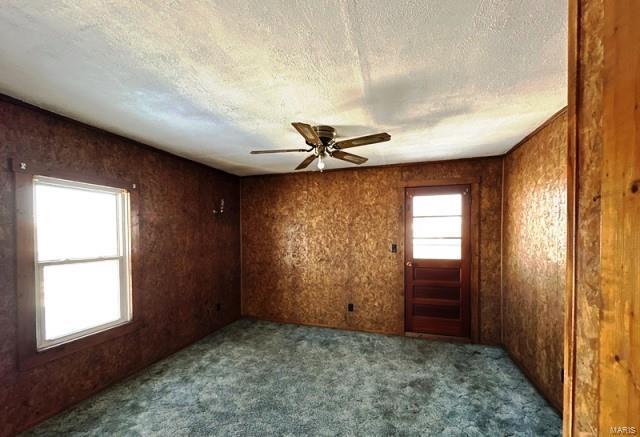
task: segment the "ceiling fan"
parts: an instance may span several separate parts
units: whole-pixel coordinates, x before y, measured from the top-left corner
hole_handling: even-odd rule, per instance
[[[294,170],[300,170],[306,168],[317,158],[318,160],[318,168],[321,172],[325,167],[325,158],[331,157],[359,165],[364,163],[369,159],[343,151],[343,149],[355,147],[382,142],[389,141],[392,137],[387,133],[380,133],[339,141],[335,141],[336,135],[336,130],[330,126],[313,126],[304,123],[294,122],[293,127],[304,137],[305,141],[309,148],[264,150],[251,151],[250,154],[262,154],[296,152],[312,152]]]

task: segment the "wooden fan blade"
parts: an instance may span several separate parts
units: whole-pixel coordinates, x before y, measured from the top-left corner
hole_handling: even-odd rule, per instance
[[[334,146],[337,149],[342,149],[361,146],[376,143],[388,141],[392,138],[388,133],[379,133],[377,134],[369,135],[361,137],[340,141],[335,143]]]
[[[333,151],[331,156],[335,158],[355,164],[360,165],[366,162],[368,158],[363,157],[353,154],[337,150]]]
[[[315,154],[311,154],[296,167],[295,170],[300,170],[305,168],[309,166],[317,157]]]
[[[297,122],[293,122],[292,125],[305,139],[307,143],[319,146],[323,144],[314,129],[310,125],[303,123]]]
[[[272,150],[265,150],[251,151],[250,154],[268,154],[274,153],[295,152],[307,152],[310,150],[308,149],[276,149]]]

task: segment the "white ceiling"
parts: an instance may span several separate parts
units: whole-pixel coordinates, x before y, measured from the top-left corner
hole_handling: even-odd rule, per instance
[[[567,66],[567,0],[375,0],[240,0],[57,0],[2,0],[0,7],[0,92],[24,101],[238,175],[292,171],[305,154],[249,155],[251,149],[302,147],[304,141],[289,124],[293,121],[335,125],[343,137],[386,131],[392,135],[392,141],[351,150],[370,158],[366,165],[374,165],[501,154],[566,104]],[[331,159],[327,168],[345,167],[351,164]]]

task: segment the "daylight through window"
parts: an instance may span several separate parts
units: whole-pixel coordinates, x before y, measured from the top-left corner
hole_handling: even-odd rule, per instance
[[[34,188],[36,296],[37,310],[36,320],[38,349],[43,349],[116,326],[131,320],[130,242],[129,221],[129,193],[122,189],[38,176],[34,180]]]

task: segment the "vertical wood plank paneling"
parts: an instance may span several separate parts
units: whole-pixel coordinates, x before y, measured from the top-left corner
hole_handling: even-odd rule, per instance
[[[605,4],[605,57],[604,118],[603,127],[604,131],[602,185],[602,317],[600,327],[600,356],[599,365],[600,383],[599,398],[600,406],[599,423],[601,434],[613,427],[640,427],[640,178],[640,27],[637,22],[640,15],[640,3],[634,0],[620,0]]]
[[[578,0],[569,0],[568,5],[568,105],[567,138],[568,142],[567,155],[567,219],[565,289],[564,340],[563,423],[563,436],[573,437],[574,424],[576,351],[576,296],[575,292],[576,280],[576,233],[577,169],[577,140],[578,136],[577,127],[578,83],[577,79],[579,74],[578,63],[579,22],[580,12]]]
[[[598,435],[598,400],[599,380],[598,371],[599,349],[599,331],[601,304],[600,279],[600,233],[602,137],[603,53],[604,0],[572,0],[570,11],[576,15],[574,20],[571,16],[570,25],[575,27],[575,31],[569,35],[572,44],[569,58],[570,66],[569,84],[575,96],[569,99],[569,111],[575,137],[575,162],[574,175],[575,179],[574,210],[574,272],[575,282],[571,296],[574,300],[575,338],[572,346],[575,351],[574,369],[568,367],[565,372],[573,372],[571,391],[566,393],[565,404],[573,404],[570,414],[571,423],[564,423],[567,434],[583,436]],[[565,335],[573,335],[569,329]]]
[[[575,301],[575,369],[573,391],[568,387],[565,395],[565,405],[573,407],[565,418],[565,434],[582,436],[631,433],[623,427],[634,427],[638,432],[640,416],[640,339],[640,275],[637,262],[640,251],[640,184],[639,95],[640,61],[640,33],[637,26],[640,4],[634,1],[574,0],[571,4],[576,15],[575,50],[569,55],[576,75],[569,78],[575,89],[575,98],[570,100],[570,112],[575,114],[576,193],[575,200],[575,286],[573,290]]]

